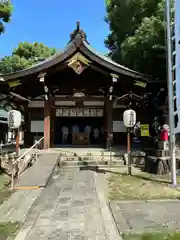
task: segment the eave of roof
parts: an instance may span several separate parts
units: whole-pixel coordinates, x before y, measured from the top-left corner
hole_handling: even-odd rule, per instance
[[[13,80],[19,78],[25,77],[26,76],[44,71],[50,67],[51,67],[65,60],[68,56],[72,54],[76,51],[76,47],[75,47],[74,43],[69,43],[71,44],[68,44],[66,48],[65,48],[63,52],[56,54],[50,57],[43,61],[39,62],[39,63],[32,66],[28,68],[21,70],[20,71],[7,74],[1,75],[2,79],[3,77],[5,81],[9,80]]]
[[[83,40],[83,44],[82,49],[84,53],[88,54],[90,58],[92,57],[92,61],[93,60],[97,62],[101,61],[101,64],[106,67],[109,68],[110,68],[115,72],[119,74],[123,74],[137,79],[141,79],[147,81],[151,79],[152,77],[149,75],[143,74],[128,68],[115,62],[109,58],[99,53],[88,44],[84,41]],[[89,54],[92,54],[91,57]]]
[[[68,59],[71,56],[78,51],[79,51],[91,60],[96,63],[97,63],[107,69],[110,73],[114,73],[128,76],[137,79],[142,80],[147,82],[151,80],[151,76],[140,73],[125,67],[111,60],[111,59],[100,54],[90,46],[87,42],[82,39],[80,35],[77,35],[72,42],[69,43],[62,53],[56,54],[37,64],[29,68],[13,73],[2,75],[3,79],[7,81],[25,77],[29,75],[35,74],[37,73],[46,71],[49,68]]]

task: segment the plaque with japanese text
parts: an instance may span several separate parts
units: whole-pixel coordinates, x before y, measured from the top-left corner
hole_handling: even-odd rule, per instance
[[[101,108],[57,108],[56,111],[56,116],[59,117],[103,117],[103,109]]]

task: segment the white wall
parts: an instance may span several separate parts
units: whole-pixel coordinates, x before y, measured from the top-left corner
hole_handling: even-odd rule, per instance
[[[31,128],[31,133],[43,133],[44,131],[44,121],[31,121],[31,126],[30,130]]]
[[[115,133],[126,132],[127,131],[125,126],[124,125],[123,121],[113,121],[113,132]]]

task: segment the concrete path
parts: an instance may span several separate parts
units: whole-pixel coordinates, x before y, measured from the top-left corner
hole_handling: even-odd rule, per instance
[[[38,189],[36,190],[19,190],[15,192],[1,205],[0,206],[0,222],[24,222],[27,216],[30,209],[36,200],[37,200],[41,193],[42,189]]]
[[[33,240],[37,239],[50,240],[68,240],[72,239],[85,240],[114,240],[121,239],[117,232],[113,219],[107,206],[101,185],[96,174],[90,170],[80,171],[77,167],[77,169],[62,168],[55,171],[47,187],[43,191],[39,199],[36,204],[30,212],[28,217],[26,220],[24,225],[15,240]]]
[[[15,186],[16,187],[25,187],[25,190],[18,190],[11,194],[11,196],[1,205],[0,206],[0,222],[7,222],[11,221],[14,222],[18,221],[20,222],[24,222],[26,218],[28,213],[37,199],[38,199],[43,189],[42,187],[46,186],[54,168],[55,168],[58,158],[59,154],[42,154],[39,158],[37,162],[30,168],[25,170],[25,172],[21,175],[19,180]],[[31,190],[32,185],[33,186],[39,186],[40,188],[35,190]]]
[[[20,178],[16,184],[15,183],[15,187],[22,187],[26,186],[28,187],[32,186],[44,187],[48,181],[49,178],[58,161],[59,154],[57,153],[41,153],[39,156],[38,160],[34,163],[32,167],[26,170],[25,171],[25,172],[21,174]]]
[[[180,200],[161,200],[157,201],[122,201],[118,202],[114,201],[109,202],[116,222],[119,230],[119,232],[138,232],[157,231],[161,231],[165,230],[176,231],[174,230],[180,231]]]

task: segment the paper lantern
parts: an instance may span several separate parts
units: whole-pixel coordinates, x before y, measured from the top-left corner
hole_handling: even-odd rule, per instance
[[[8,124],[9,128],[14,129],[16,129],[20,127],[21,123],[21,112],[20,112],[16,110],[10,110],[8,113]]]
[[[130,109],[131,110],[128,110],[124,111],[123,116],[123,120],[124,124],[127,128],[134,127],[134,126],[136,123],[136,113],[135,111]]]

